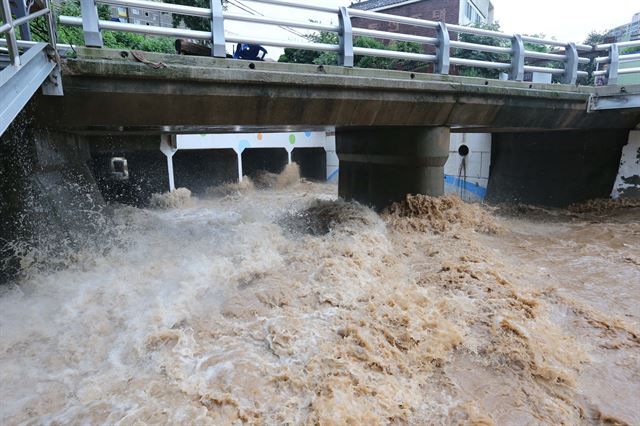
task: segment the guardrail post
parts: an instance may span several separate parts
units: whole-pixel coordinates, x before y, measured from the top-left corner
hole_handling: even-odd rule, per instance
[[[10,25],[10,29],[6,33],[7,46],[11,60],[12,65],[16,66],[20,66],[20,54],[18,49],[16,36],[15,32],[15,28],[13,27],[11,10],[9,0],[2,0],[2,6],[3,18],[5,23]]]
[[[222,4],[220,0],[210,0],[211,10],[211,22],[212,44],[211,55],[214,57],[219,57],[226,58],[226,53],[223,10]]]
[[[512,39],[512,55],[511,70],[509,76],[510,80],[520,81],[524,81],[525,49],[521,34],[515,34]]]
[[[448,30],[446,24],[442,22],[438,22],[437,33],[438,44],[437,49],[437,61],[435,69],[435,72],[439,74],[449,74],[450,70],[450,38]]]
[[[20,18],[28,15],[30,11],[28,11],[24,0],[15,0],[15,12],[16,18]],[[21,39],[23,40],[32,41],[31,34],[29,24],[27,23],[20,26],[20,31]]]
[[[565,48],[566,63],[565,64],[565,72],[561,79],[561,83],[574,85],[577,81],[579,60],[579,55],[575,43],[569,43]]]
[[[94,0],[81,0],[80,2],[82,19],[82,23],[85,45],[89,47],[96,47],[103,48],[103,41],[99,26],[99,20],[97,8]]]
[[[619,50],[618,45],[614,43],[610,46],[609,53],[609,57],[610,59],[608,69],[606,76],[606,85],[612,85],[617,84],[619,67],[620,62],[619,59]]]
[[[353,38],[353,33],[351,21],[346,7],[339,7],[339,23],[340,27],[339,38],[340,49],[339,60],[339,65],[347,67],[354,67]]]

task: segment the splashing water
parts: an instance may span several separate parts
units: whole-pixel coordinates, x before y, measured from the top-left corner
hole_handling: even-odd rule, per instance
[[[454,198],[409,198],[381,216],[361,205],[335,200],[335,186],[303,183],[284,189],[245,192],[242,197],[189,197],[190,205],[171,204],[168,209],[116,209],[117,234],[110,251],[83,253],[63,268],[38,271],[0,293],[0,423],[91,424],[509,424],[640,424],[636,395],[640,394],[638,292],[640,269],[633,261],[640,250],[639,210],[630,209],[594,221],[566,212],[543,213],[545,221],[531,220],[524,214],[500,216]]]
[[[192,206],[191,191],[186,188],[176,188],[178,189],[161,194],[153,194],[149,203],[152,208],[166,209],[173,208],[183,208]]]

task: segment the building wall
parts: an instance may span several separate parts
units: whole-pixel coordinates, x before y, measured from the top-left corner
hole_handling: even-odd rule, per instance
[[[111,12],[112,20],[127,23],[142,25],[172,27],[172,15],[168,13],[139,8],[116,6],[111,6]]]
[[[623,41],[636,40],[640,39],[640,13],[636,13],[633,17],[631,22],[617,27],[613,29],[607,34],[608,38],[607,42],[619,42]]]
[[[457,24],[459,20],[460,10],[460,0],[425,0],[389,8],[379,11],[382,13],[433,21],[440,21],[452,24]],[[352,26],[357,27],[392,32],[399,32],[428,37],[435,37],[435,31],[431,29],[423,28],[397,23],[372,20],[361,18],[352,18]]]
[[[490,0],[459,0],[460,3],[459,8],[459,14],[458,23],[461,25],[465,25],[483,23],[493,23],[493,6]]]

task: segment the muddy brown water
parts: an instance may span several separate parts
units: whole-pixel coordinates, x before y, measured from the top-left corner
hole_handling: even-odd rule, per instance
[[[417,198],[381,216],[359,205],[336,201],[336,186],[302,183],[284,188],[255,191],[249,185],[213,192],[207,198],[174,197],[160,209],[116,208],[119,237],[110,251],[73,253],[57,269],[28,268],[18,285],[5,287],[0,294],[0,424],[444,424],[640,424],[640,209],[631,207],[579,213],[522,208],[498,210],[465,204],[453,196],[437,200]]]

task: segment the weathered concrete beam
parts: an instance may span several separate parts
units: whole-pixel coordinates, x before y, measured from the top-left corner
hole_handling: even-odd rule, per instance
[[[209,128],[232,131],[236,125],[278,129],[288,126],[305,127],[336,126],[449,126],[530,129],[631,128],[640,121],[640,112],[603,111],[593,114],[587,114],[587,100],[597,89],[563,85],[547,85],[395,71],[354,69],[338,67],[240,61],[223,59],[147,54],[149,60],[165,62],[166,68],[155,69],[130,59],[128,52],[82,49],[80,58],[67,60],[63,67],[66,97],[59,99],[38,98],[39,119],[52,126],[78,131],[144,130],[157,133]]]

